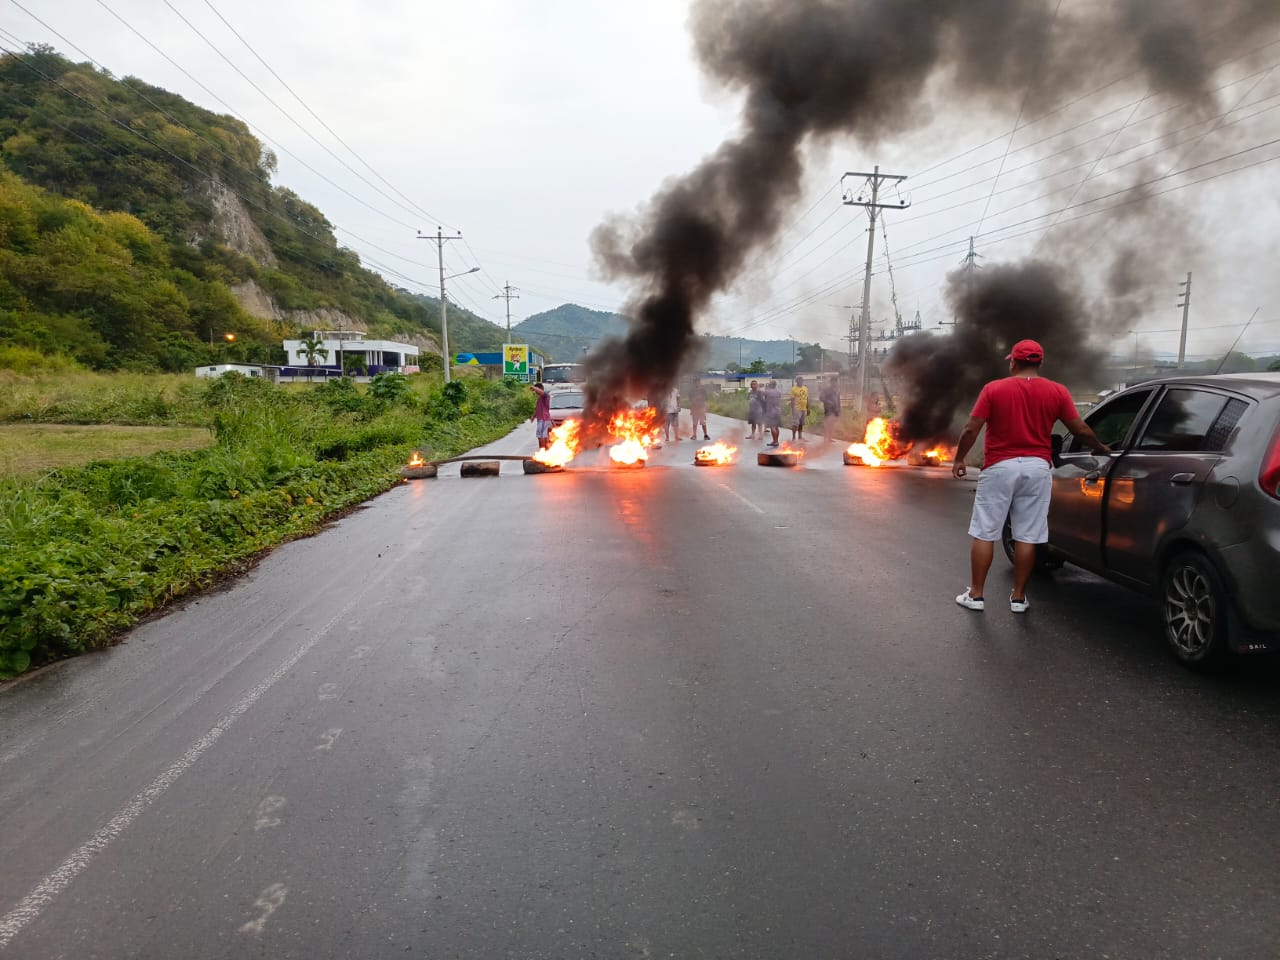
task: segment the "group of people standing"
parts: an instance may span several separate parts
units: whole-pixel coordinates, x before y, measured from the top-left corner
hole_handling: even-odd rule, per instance
[[[772,439],[767,446],[778,447],[781,427],[783,397],[776,380],[770,380],[763,389],[753,379],[748,394],[748,423],[750,430],[749,439],[764,439],[767,433]],[[803,441],[810,407],[809,390],[802,377],[797,377],[790,392],[792,440]],[[835,425],[840,413],[840,400],[837,377],[832,376],[824,384],[818,396],[823,406],[825,440],[833,440]]]

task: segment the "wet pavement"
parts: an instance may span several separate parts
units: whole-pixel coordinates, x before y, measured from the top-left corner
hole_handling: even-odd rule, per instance
[[[457,464],[383,495],[316,537],[280,548],[244,579],[137,629],[122,647],[49,668],[0,690],[0,957],[851,958],[1256,958],[1275,955],[1280,913],[1280,667],[1257,659],[1210,679],[1183,670],[1164,653],[1153,603],[1076,570],[1033,582],[1026,617],[995,601],[1011,578],[998,557],[982,615],[954,606],[967,578],[967,519],[975,485],[939,468],[844,467],[838,446],[811,440],[797,469],[759,467],[739,424],[713,416],[713,434],[742,448],[735,466],[694,467],[695,441],[665,444],[643,470],[614,470],[590,453],[561,474],[526,476],[510,462],[497,478],[460,479]],[[488,450],[531,452],[531,424]]]

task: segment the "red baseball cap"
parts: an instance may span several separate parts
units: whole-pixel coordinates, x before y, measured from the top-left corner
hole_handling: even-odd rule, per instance
[[[1027,339],[1020,341],[1014,345],[1009,355],[1005,356],[1007,360],[1041,362],[1044,356],[1043,347],[1036,341]]]

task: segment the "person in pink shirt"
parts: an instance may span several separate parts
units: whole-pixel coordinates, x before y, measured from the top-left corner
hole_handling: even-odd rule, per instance
[[[1000,539],[1006,518],[1010,520],[1015,548],[1014,583],[1009,602],[1012,613],[1027,613],[1026,585],[1035,565],[1036,545],[1048,541],[1048,512],[1052,487],[1052,428],[1059,420],[1097,454],[1111,453],[1081,418],[1067,388],[1038,374],[1045,355],[1039,342],[1024,339],[1015,344],[1008,356],[1010,376],[984,385],[960,437],[953,465],[954,477],[963,478],[967,472],[964,461],[984,424],[986,428],[983,464],[970,523],[971,549],[971,585],[955,599],[957,604],[971,610],[984,610],[984,583],[993,559],[995,542]]]

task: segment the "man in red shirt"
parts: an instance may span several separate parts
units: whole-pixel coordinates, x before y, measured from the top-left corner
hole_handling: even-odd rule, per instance
[[[1054,423],[1059,420],[1097,454],[1111,453],[1081,418],[1068,391],[1063,385],[1038,376],[1045,352],[1037,341],[1019,340],[1007,357],[1011,376],[985,384],[959,440],[952,472],[959,479],[967,474],[964,460],[985,423],[984,462],[976,494],[969,532],[971,538],[971,584],[955,601],[970,610],[984,610],[984,584],[1005,522],[1009,518],[1015,543],[1014,582],[1009,605],[1013,613],[1025,613],[1029,606],[1025,589],[1035,564],[1036,544],[1048,541],[1047,517],[1052,487],[1052,457],[1051,436]]]

